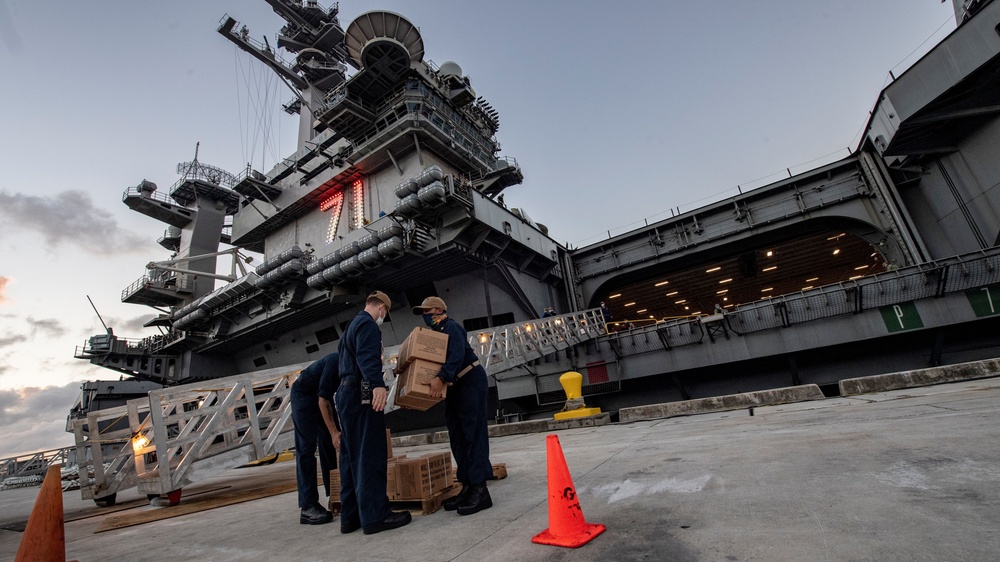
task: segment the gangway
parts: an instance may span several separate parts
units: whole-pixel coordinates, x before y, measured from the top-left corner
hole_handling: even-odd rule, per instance
[[[0,487],[9,487],[13,485],[31,485],[40,484],[49,467],[56,465],[66,467],[69,463],[70,454],[72,447],[60,448],[0,459]]]
[[[118,491],[134,487],[151,496],[177,492],[187,485],[227,469],[266,458],[291,447],[293,443],[290,396],[291,385],[308,363],[295,365],[150,391],[148,397],[131,400],[123,406],[93,412],[73,423],[80,469],[82,499],[93,499],[100,505],[113,505]]]
[[[600,308],[581,311],[521,322],[469,333],[469,342],[489,376],[520,366],[528,362],[596,338],[606,333],[606,323]]]
[[[134,487],[150,496],[168,494],[223,470],[266,458],[291,447],[293,443],[290,396],[290,387],[306,363],[150,391],[147,397],[130,400],[123,406],[91,412],[84,418],[73,420],[83,499],[92,499],[100,505],[114,505],[116,492]],[[494,376],[534,360],[606,334],[606,324],[599,308],[583,311],[515,323],[469,333],[468,340],[488,374]],[[398,351],[398,347],[387,349],[384,371],[390,378]],[[387,412],[398,408],[390,402]]]
[[[92,499],[100,506],[114,505],[118,491],[135,487],[137,483],[133,447],[133,436],[140,434],[149,423],[149,398],[145,397],[129,400],[125,405],[89,412],[85,418],[71,420],[76,445],[81,495],[84,500]]]
[[[524,321],[468,333],[468,341],[487,373],[497,379],[503,378],[502,374],[529,362],[599,337],[606,334],[606,322],[600,308]],[[399,408],[394,403],[396,379],[393,380],[386,411],[390,412]],[[398,351],[397,347],[385,350],[389,360],[387,367],[395,366]],[[391,369],[386,368],[386,378],[392,377]]]

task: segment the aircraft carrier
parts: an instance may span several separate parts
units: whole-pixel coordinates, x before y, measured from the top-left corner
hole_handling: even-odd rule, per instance
[[[165,190],[145,179],[121,193],[125,205],[166,225],[159,242],[165,253],[120,294],[122,301],[155,308],[160,335],[133,340],[109,332],[93,336],[75,355],[127,377],[115,386],[116,399],[177,396],[186,388],[197,389],[172,407],[187,411],[201,407],[206,381],[282,376],[336,349],[339,337],[371,289],[388,292],[395,306],[382,330],[389,368],[396,347],[418,322],[408,311],[428,295],[441,295],[464,324],[491,377],[491,397],[498,422],[536,418],[561,408],[565,399],[557,377],[568,370],[582,373],[587,404],[612,412],[626,407],[813,383],[833,397],[844,378],[991,358],[1000,355],[1000,172],[995,153],[1000,143],[1000,2],[955,2],[957,29],[880,92],[861,140],[846,158],[577,249],[558,243],[526,210],[506,207],[502,195],[525,178],[515,158],[499,151],[499,115],[457,63],[428,61],[417,23],[392,12],[368,11],[343,28],[337,7],[287,0],[266,0],[286,23],[271,46],[234,17],[224,16],[217,32],[276,73],[293,91],[285,110],[299,116],[299,149],[270,170],[227,171],[195,160],[178,165],[179,180]],[[394,430],[443,425],[440,410],[419,414],[399,410],[388,418]],[[94,384],[70,415],[68,430],[84,422],[102,397]],[[127,383],[163,385],[164,389],[128,394]],[[146,415],[140,407],[125,434],[135,436]],[[220,256],[232,261],[228,273],[216,268]],[[542,309],[551,306],[562,314],[541,319]],[[264,255],[252,268],[248,253]]]

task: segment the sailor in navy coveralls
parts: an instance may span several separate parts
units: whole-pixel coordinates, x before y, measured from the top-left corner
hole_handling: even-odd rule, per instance
[[[389,297],[379,290],[368,295],[365,308],[352,321],[340,339],[339,348],[339,370],[341,381],[336,396],[336,407],[341,427],[341,533],[350,533],[362,527],[365,534],[372,534],[406,525],[412,519],[409,512],[391,512],[387,495],[387,460],[386,427],[384,409],[387,399],[387,390],[383,379],[382,340],[379,326],[388,314],[391,304]]]
[[[431,396],[440,397],[445,384],[450,385],[445,400],[445,416],[451,448],[457,464],[457,480],[462,483],[462,490],[458,495],[443,502],[442,506],[447,510],[456,510],[461,515],[468,515],[492,507],[492,501],[485,482],[493,478],[492,466],[489,457],[489,446],[487,420],[487,404],[488,386],[487,375],[467,340],[467,333],[463,326],[446,315],[446,303],[437,296],[426,297],[420,306],[413,307],[414,314],[422,314],[425,322],[431,329],[449,335],[446,360],[437,376],[431,382]]]
[[[296,472],[301,524],[321,524],[330,522],[334,516],[319,503],[316,476],[316,459],[315,454],[318,448],[325,492],[330,496],[330,470],[337,467],[335,448],[339,447],[340,433],[335,424],[330,405],[339,382],[338,369],[339,360],[338,353],[334,352],[323,357],[304,369],[292,385],[290,394],[294,427]],[[329,409],[324,416],[323,408]]]

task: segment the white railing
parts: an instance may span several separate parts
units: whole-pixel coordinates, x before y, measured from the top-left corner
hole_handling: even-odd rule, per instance
[[[600,336],[606,334],[606,324],[600,309],[591,309],[578,312],[531,320],[470,333],[469,342],[488,374],[493,375],[518,366],[538,358]]]
[[[132,437],[135,450],[135,466],[140,492],[162,494],[169,493],[218,471],[261,459],[290,447],[293,442],[291,416],[290,389],[300,370],[294,366],[156,390],[149,393],[150,415],[151,424]]]
[[[94,499],[100,505],[112,505],[117,491],[135,487],[145,494],[166,494],[223,470],[264,458],[291,447],[293,442],[290,396],[290,388],[304,365],[294,365],[257,372],[151,391],[147,397],[131,400],[125,405],[89,413],[85,419],[73,420],[83,499]]]
[[[126,405],[91,412],[84,418],[72,421],[76,444],[81,494],[83,499],[93,499],[100,505],[113,505],[118,491],[137,486],[134,456],[133,437],[148,430],[150,425],[148,397],[129,400]]]

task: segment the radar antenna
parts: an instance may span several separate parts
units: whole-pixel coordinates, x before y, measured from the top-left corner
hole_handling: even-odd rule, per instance
[[[198,157],[201,142],[197,142],[193,161],[179,163],[177,166],[177,173],[186,179],[200,179],[205,180],[217,185],[229,187],[236,185],[237,181],[236,177],[229,172],[220,168],[199,162]]]

